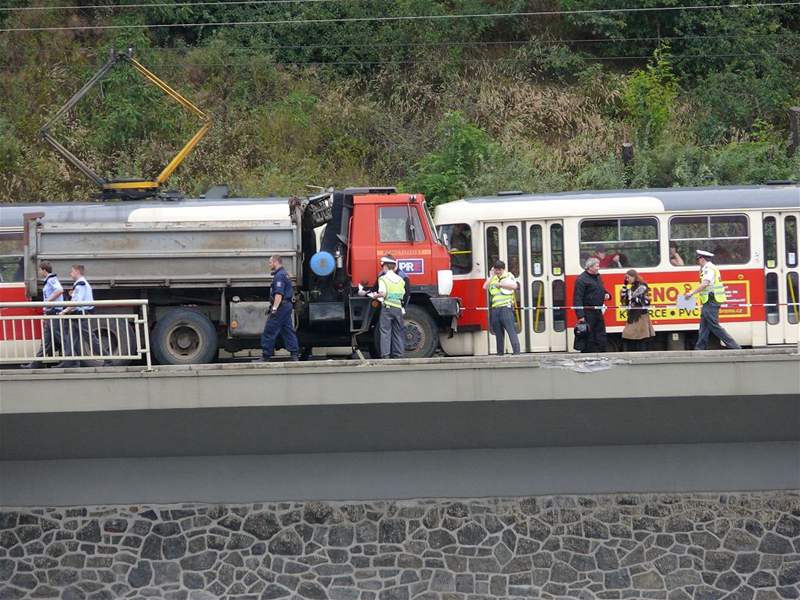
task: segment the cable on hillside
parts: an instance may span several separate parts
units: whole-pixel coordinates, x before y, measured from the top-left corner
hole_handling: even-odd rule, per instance
[[[800,41],[800,34],[776,33],[766,34],[728,35],[666,36],[616,38],[598,39],[545,39],[533,38],[526,40],[440,42],[376,43],[330,44],[307,44],[266,46],[262,48],[258,48],[243,46],[226,46],[226,50],[232,50],[246,54],[256,54],[272,50],[342,48],[403,48],[426,47],[463,47],[520,46],[541,44],[552,45],[635,42],[648,42],[717,39],[768,38],[796,38]],[[157,47],[146,48],[148,52],[186,52],[205,48],[201,46],[179,48]],[[84,47],[83,50],[93,50],[94,48]]]
[[[148,3],[79,5],[11,7],[0,7],[0,12],[20,12],[66,10],[105,9],[154,8],[163,7],[178,7],[220,5],[262,5],[285,4],[298,4],[328,2],[340,2],[348,0],[234,0],[226,1],[214,0],[212,1],[186,2],[168,2]]]
[[[314,67],[335,66],[354,66],[430,64],[475,63],[528,63],[527,59],[511,58],[466,58],[451,60],[418,60],[408,59],[371,61],[367,60],[363,61],[356,60],[344,61],[289,61],[271,62],[270,65],[287,67],[292,66],[310,66]],[[764,53],[732,53],[728,54],[695,54],[673,55],[674,60],[685,60],[719,58],[735,58],[762,57]],[[652,55],[620,55],[607,57],[583,57],[584,60],[595,61],[652,60]],[[252,65],[250,61],[198,61],[190,64],[200,66],[241,66]],[[163,68],[186,68],[187,63],[179,63],[163,62],[153,66],[154,69]],[[786,53],[771,53],[772,56],[786,56],[800,59],[800,54]]]
[[[754,8],[771,8],[791,6],[800,6],[800,1],[782,1],[745,4],[676,6],[672,7],[647,7],[616,9],[602,9],[535,11],[508,13],[482,13],[447,15],[410,15],[371,17],[350,17],[340,18],[263,20],[218,22],[106,25],[63,26],[43,27],[16,27],[0,29],[0,33],[103,30],[173,28],[186,27],[243,27],[281,25],[311,25],[345,23],[415,21],[430,20],[450,20],[482,18],[499,18],[593,14],[622,14],[650,12],[704,10],[716,10]]]

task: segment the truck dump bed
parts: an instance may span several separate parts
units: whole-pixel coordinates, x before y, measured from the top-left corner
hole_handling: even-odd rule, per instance
[[[102,223],[50,223],[33,220],[28,223],[25,274],[28,291],[35,295],[37,266],[39,260],[49,260],[57,273],[67,274],[72,264],[85,264],[91,285],[97,289],[117,287],[245,287],[266,285],[269,281],[267,261],[274,253],[282,256],[285,267],[290,276],[297,279],[302,263],[300,256],[300,233],[296,225],[288,218],[284,220],[260,221],[229,221]]]

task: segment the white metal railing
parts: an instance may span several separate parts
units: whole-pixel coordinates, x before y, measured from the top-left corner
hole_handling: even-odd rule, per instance
[[[145,359],[149,370],[151,363],[147,308],[148,300],[102,300],[90,302],[0,302],[0,364],[19,363],[44,363],[65,362],[73,366],[84,361],[121,361]],[[93,306],[110,312],[83,312],[84,308]],[[61,313],[62,308],[75,307],[74,312]],[[42,314],[29,314],[31,309],[38,309]]]

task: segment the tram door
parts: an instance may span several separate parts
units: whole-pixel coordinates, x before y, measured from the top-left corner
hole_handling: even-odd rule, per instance
[[[521,350],[525,351],[527,342],[525,325],[526,311],[522,309],[525,302],[525,271],[523,263],[524,255],[521,251],[524,246],[522,238],[523,231],[521,222],[497,222],[485,224],[484,230],[486,265],[486,277],[490,274],[494,263],[498,260],[502,260],[506,265],[507,270],[515,276],[518,282],[514,305],[515,322]],[[496,340],[490,325],[488,333],[489,339],[489,354],[496,354]],[[505,353],[511,353],[511,346],[507,336],[505,336]],[[486,306],[490,307],[491,303],[487,292],[486,297]]]
[[[800,212],[764,213],[763,222],[764,255],[766,303],[779,305],[766,307],[767,344],[796,344],[800,335],[800,247],[798,243],[798,221],[800,221]]]
[[[563,227],[560,221],[543,221],[485,223],[484,231],[487,277],[495,260],[503,260],[508,270],[516,276],[519,286],[516,294],[515,318],[522,351],[531,352],[564,351],[567,347],[566,313],[564,309],[551,310],[552,306],[563,306],[566,302],[564,274]],[[489,354],[496,354],[496,339],[490,329],[489,334]],[[506,337],[506,353],[512,351]],[[487,295],[487,307],[491,303]]]
[[[530,352],[565,351],[567,347],[566,320],[566,310],[562,308],[566,303],[564,264],[563,224],[559,221],[525,222],[527,242],[527,306],[532,307],[528,314],[527,329]]]

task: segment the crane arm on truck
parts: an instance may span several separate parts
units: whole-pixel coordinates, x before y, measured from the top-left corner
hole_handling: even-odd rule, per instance
[[[61,156],[102,189],[101,197],[105,199],[119,198],[124,199],[135,199],[157,195],[166,181],[206,134],[211,125],[211,120],[204,112],[136,60],[130,49],[126,52],[112,51],[108,60],[92,78],[66,102],[40,130],[41,137],[57,151]],[[60,119],[104,79],[120,61],[129,63],[148,83],[155,86],[189,112],[194,114],[200,119],[202,126],[167,165],[158,176],[152,179],[141,178],[118,180],[107,180],[101,177],[84,162],[57,140],[51,132],[52,127]]]

